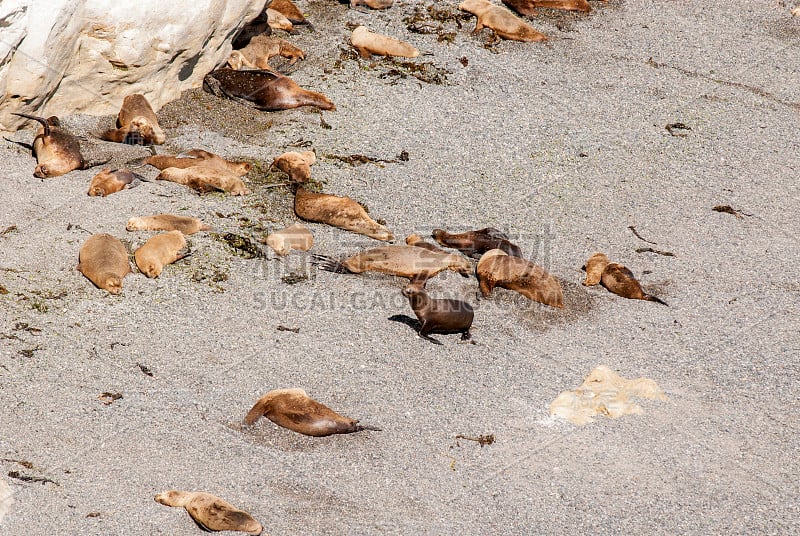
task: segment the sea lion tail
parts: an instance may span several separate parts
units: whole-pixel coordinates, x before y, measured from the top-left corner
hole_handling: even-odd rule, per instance
[[[312,254],[312,258],[311,263],[315,265],[320,269],[331,272],[338,273],[354,273],[348,269],[345,265],[336,260],[326,256],[316,254]]]
[[[364,425],[358,424],[356,427],[356,431],[384,431],[380,428],[368,425]]]
[[[44,135],[49,137],[50,133],[50,124],[48,120],[42,117],[28,114],[12,112],[12,115],[15,115],[37,121],[43,125],[44,129]]]
[[[665,306],[669,306],[668,303],[667,303],[660,299],[654,296],[647,294],[649,295],[645,295],[645,300],[655,302],[661,304]]]

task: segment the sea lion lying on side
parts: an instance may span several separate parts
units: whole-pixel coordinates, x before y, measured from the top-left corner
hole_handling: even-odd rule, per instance
[[[296,190],[294,208],[298,217],[308,221],[323,223],[370,237],[378,240],[387,241],[395,240],[393,234],[384,226],[373,220],[367,213],[362,205],[348,197],[342,197],[329,194],[312,192],[300,184]]]
[[[526,16],[535,16],[537,13],[536,9],[541,8],[545,8],[571,11],[590,12],[591,8],[587,0],[501,0],[504,4],[521,15]]]
[[[175,262],[185,257],[189,254],[181,252],[186,246],[186,241],[181,231],[175,230],[159,234],[150,238],[146,243],[136,250],[134,257],[136,264],[140,271],[149,278],[154,278],[159,276],[163,270],[164,266]]]
[[[276,111],[289,109],[305,106],[315,106],[322,110],[336,110],[335,105],[323,94],[303,89],[288,77],[268,70],[236,70],[228,68],[222,68],[211,72],[204,79],[203,86],[205,90],[219,97],[228,98],[264,111]]]
[[[265,35],[260,35],[252,38],[246,47],[232,52],[228,62],[229,66],[234,69],[240,69],[243,67],[250,69],[259,69],[272,70],[269,59],[275,56],[280,56],[289,59],[289,65],[293,65],[299,60],[305,60],[305,54],[302,50],[283,39]]]
[[[362,58],[369,58],[373,55],[405,57],[412,58],[419,56],[419,50],[408,43],[391,37],[369,31],[365,26],[358,26],[353,31],[350,38],[350,42]]]
[[[466,255],[475,258],[480,258],[482,254],[492,249],[500,249],[509,255],[519,257],[523,257],[521,249],[517,246],[509,241],[507,235],[496,229],[492,228],[486,228],[478,230],[466,232],[458,234],[452,234],[439,228],[432,231],[432,237],[439,243],[445,246],[457,249]]]
[[[337,261],[328,257],[317,255],[313,255],[313,262],[318,265],[320,269],[337,273],[351,273],[356,274],[371,271],[413,279],[422,276],[431,277],[445,270],[455,271],[467,278],[472,272],[472,265],[468,259],[459,254],[440,253],[416,246],[400,245],[391,245],[371,248],[341,261]]]
[[[481,292],[484,297],[488,297],[495,286],[515,291],[532,300],[554,307],[563,308],[563,293],[558,281],[543,268],[525,259],[509,255],[500,249],[493,249],[483,255],[477,265],[477,275]]]
[[[154,499],[161,504],[173,507],[184,507],[195,522],[205,531],[238,531],[253,535],[260,535],[263,531],[262,525],[249,514],[237,508],[220,498],[205,492],[191,492],[175,490],[170,490],[156,495]]]
[[[592,286],[599,282],[609,291],[619,296],[630,299],[636,299],[655,302],[664,305],[669,305],[660,299],[645,292],[641,285],[630,270],[622,264],[610,261],[604,253],[596,252],[588,259],[584,267],[587,275],[583,285]]]
[[[547,37],[530,26],[506,8],[493,4],[487,0],[464,0],[458,7],[477,16],[478,20],[473,35],[484,28],[489,28],[498,36],[505,39],[527,42],[545,41]]]
[[[143,163],[151,165],[162,171],[167,168],[173,167],[178,168],[186,168],[194,166],[203,166],[212,167],[225,170],[239,177],[246,175],[252,169],[252,165],[248,162],[244,161],[233,161],[225,159],[213,153],[200,149],[192,149],[177,156],[165,155],[153,155],[144,160]]]
[[[85,169],[90,167],[82,156],[78,138],[60,126],[60,120],[55,115],[47,118],[21,113],[13,113],[15,115],[38,121],[41,125],[35,136],[33,143],[33,154],[37,161],[37,165],[34,172],[34,176],[40,178],[50,178],[60,176],[77,169]]]
[[[271,168],[276,168],[288,174],[291,180],[298,183],[303,183],[308,181],[311,176],[311,171],[310,166],[316,162],[316,154],[312,151],[305,151],[301,152],[293,151],[288,151],[273,160]]]
[[[126,230],[131,231],[143,230],[154,231],[170,231],[177,230],[186,235],[190,235],[200,231],[208,231],[213,229],[209,225],[205,224],[198,218],[168,214],[160,214],[146,217],[137,217],[131,218],[127,221]]]
[[[88,192],[88,196],[97,196],[104,197],[120,191],[126,188],[131,188],[137,186],[142,181],[148,181],[142,176],[125,169],[121,169],[113,171],[109,168],[103,168],[92,180]]]

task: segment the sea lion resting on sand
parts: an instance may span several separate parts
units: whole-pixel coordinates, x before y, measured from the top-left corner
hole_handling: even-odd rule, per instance
[[[271,165],[271,169],[277,168],[288,174],[291,180],[297,183],[303,183],[308,181],[311,176],[311,171],[310,166],[316,162],[316,154],[312,151],[305,151],[301,152],[293,151],[288,151],[273,160]]]
[[[504,4],[521,15],[526,16],[535,16],[537,13],[536,9],[541,8],[546,8],[570,11],[590,12],[591,8],[587,0],[501,0]]]
[[[535,301],[554,307],[563,307],[563,293],[558,281],[543,268],[525,259],[509,255],[500,249],[493,249],[483,255],[477,265],[477,275],[482,295],[487,298],[495,286],[515,291]]]
[[[237,176],[243,176],[251,170],[252,166],[249,162],[243,161],[231,161],[223,158],[213,153],[200,149],[192,149],[175,156],[154,154],[143,161],[144,164],[148,164],[162,170],[172,167],[181,168],[186,168],[194,166],[205,166],[223,169]]]
[[[371,271],[409,278],[424,276],[431,277],[445,270],[453,270],[467,278],[472,271],[472,265],[468,259],[459,254],[440,253],[416,246],[400,245],[391,245],[372,248],[350,257],[342,261],[338,261],[321,255],[314,255],[313,260],[321,269],[337,273],[359,273]]]
[[[203,86],[205,90],[219,97],[228,98],[247,105],[254,106],[258,109],[268,111],[286,110],[303,106],[315,106],[323,110],[336,110],[335,105],[323,94],[303,89],[288,77],[268,70],[237,70],[226,68],[222,68],[209,73],[204,79]]]
[[[282,230],[274,232],[268,235],[265,241],[278,255],[286,255],[293,249],[304,251],[310,250],[313,244],[313,236],[307,227],[301,224],[295,224]]]
[[[500,249],[509,255],[519,257],[523,257],[521,249],[517,246],[509,241],[507,235],[496,229],[492,228],[486,228],[482,229],[458,234],[452,234],[440,229],[434,229],[431,236],[439,243],[445,246],[457,249],[466,255],[475,258],[480,258],[482,254],[492,249]]]
[[[524,22],[506,8],[493,4],[487,0],[464,0],[458,7],[477,16],[478,20],[473,35],[484,28],[489,28],[498,36],[505,39],[527,42],[545,41],[547,37]]]
[[[131,231],[144,230],[157,231],[155,230],[168,231],[177,230],[186,235],[190,235],[200,231],[208,231],[213,229],[209,225],[205,224],[198,218],[166,214],[160,214],[151,216],[130,218],[127,223],[126,230]]]
[[[375,428],[358,425],[358,421],[342,416],[326,406],[309,397],[304,390],[298,388],[272,390],[259,399],[245,417],[244,424],[251,425],[263,416],[280,426],[308,436],[321,437],[336,434],[343,434],[356,432],[364,430],[379,430]]]
[[[583,285],[592,286],[600,282],[606,289],[615,294],[628,299],[636,299],[655,302],[664,305],[669,305],[660,299],[645,292],[641,285],[630,270],[622,264],[610,261],[604,253],[596,252],[588,259],[584,267],[587,275]]]
[[[57,116],[52,116],[47,119],[37,116],[20,113],[13,113],[15,115],[38,121],[41,125],[35,136],[33,143],[33,154],[37,160],[37,165],[34,172],[34,176],[40,178],[50,178],[60,176],[77,169],[85,169],[89,167],[82,155],[78,138],[60,126],[60,121]]]
[[[233,195],[247,195],[251,193],[240,178],[224,169],[205,165],[198,165],[185,168],[170,167],[161,171],[155,180],[164,180],[184,185],[201,193],[211,192],[217,190],[227,192]]]
[[[77,269],[99,288],[107,290],[110,294],[117,294],[121,292],[124,277],[131,272],[127,251],[120,240],[108,234],[93,234],[82,246],[79,253],[79,263]]]
[[[220,498],[206,492],[191,492],[175,490],[170,490],[156,495],[154,499],[161,504],[173,507],[184,507],[191,517],[205,531],[238,531],[253,535],[260,535],[263,530],[262,525],[249,514],[237,508]]]
[[[371,218],[362,205],[348,197],[342,197],[329,194],[311,192],[301,184],[296,187],[294,207],[297,216],[308,221],[323,223],[370,237],[378,240],[387,241],[394,241],[394,236],[388,229]]]
[[[88,196],[99,196],[104,197],[120,191],[126,188],[131,188],[136,186],[142,181],[148,181],[142,176],[125,169],[121,169],[113,171],[108,168],[103,168],[92,180],[88,192]]]
[[[239,70],[243,67],[250,69],[264,69],[268,70],[272,68],[268,61],[275,56],[280,56],[289,59],[289,64],[293,65],[299,60],[305,60],[305,53],[300,49],[283,39],[265,35],[260,35],[252,38],[249,44],[244,48],[240,50],[236,50],[232,52],[228,62],[231,68]]]
[[[168,232],[159,234],[150,238],[146,243],[136,250],[134,256],[136,264],[140,271],[150,278],[158,277],[161,273],[165,265],[170,264],[189,255],[180,251],[186,247],[186,241],[181,231],[174,230]]]
[[[102,133],[100,137],[104,140],[135,145],[142,145],[163,144],[166,139],[165,135],[158,122],[157,117],[150,104],[142,94],[132,94],[124,98],[116,123],[117,128],[108,130]]]

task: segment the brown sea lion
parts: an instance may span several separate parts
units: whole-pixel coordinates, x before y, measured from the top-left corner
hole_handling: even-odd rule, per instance
[[[430,337],[429,333],[439,333],[443,334],[462,333],[461,340],[468,340],[470,336],[470,330],[474,316],[473,307],[465,301],[453,299],[434,299],[430,298],[425,288],[424,280],[413,282],[402,290],[402,294],[409,299],[410,304],[421,325],[418,332],[419,336],[436,344],[443,344]]]
[[[323,94],[303,89],[288,77],[266,70],[237,70],[226,68],[222,68],[211,72],[204,79],[203,86],[205,90],[217,96],[231,99],[244,104],[254,106],[258,109],[268,111],[286,110],[303,106],[315,106],[323,110],[336,110],[335,105]]]
[[[269,9],[279,12],[283,15],[293,24],[299,25],[308,23],[307,22],[301,10],[290,0],[272,0],[272,2],[268,4]]]
[[[369,58],[373,55],[405,57],[412,58],[419,56],[419,50],[408,43],[391,37],[369,31],[365,26],[358,26],[353,31],[350,38],[350,42],[362,58]]]
[[[493,4],[487,0],[464,0],[458,7],[477,16],[477,24],[473,34],[484,28],[489,28],[498,36],[505,39],[527,42],[545,41],[547,37],[524,22],[506,8]]]
[[[295,182],[302,183],[307,182],[311,176],[311,171],[310,166],[316,162],[316,154],[312,151],[302,151],[304,152],[289,151],[276,158],[271,164],[271,168],[276,168],[288,174],[291,180]]]
[[[438,253],[449,254],[448,252],[434,244],[429,243],[425,241],[420,235],[416,234],[410,234],[405,239],[406,244],[410,246],[419,247]]]
[[[268,9],[266,10],[269,26],[273,29],[279,29],[290,33],[294,33],[293,23],[283,14],[273,9]]]
[[[308,228],[301,224],[295,224],[282,230],[269,234],[265,241],[278,255],[286,255],[293,249],[304,251],[310,250],[313,244],[313,236]]]
[[[432,237],[439,243],[445,246],[457,249],[466,255],[475,258],[480,258],[481,255],[492,249],[500,249],[509,255],[517,257],[523,257],[522,250],[517,246],[509,241],[507,235],[496,229],[492,228],[486,228],[478,230],[465,232],[458,234],[452,234],[439,228],[432,231]]]
[[[351,273],[356,274],[368,271],[378,272],[408,278],[423,276],[431,277],[445,270],[456,271],[467,278],[472,272],[472,265],[468,259],[459,254],[438,253],[421,247],[402,245],[393,245],[371,248],[341,261],[315,254],[312,261],[324,270],[339,273]]]
[[[240,178],[224,169],[205,165],[198,165],[185,168],[170,167],[161,171],[155,180],[164,180],[184,185],[199,192],[204,193],[217,190],[226,192],[232,195],[247,195],[251,193]]]
[[[113,295],[121,292],[124,277],[131,272],[127,250],[120,240],[108,234],[95,234],[88,238],[81,248],[79,254],[79,263],[77,269],[86,277],[99,288],[106,290]]]
[[[477,265],[477,275],[482,295],[486,298],[496,286],[515,291],[532,300],[551,306],[563,308],[563,293],[558,281],[543,268],[523,258],[511,256],[499,249],[493,249],[483,255]]]
[[[263,416],[280,426],[308,436],[321,437],[336,434],[343,434],[356,432],[364,430],[379,430],[375,428],[358,425],[358,421],[342,416],[326,406],[309,397],[303,389],[296,388],[272,390],[259,399],[245,417],[244,422],[248,425],[252,425]]]
[[[655,302],[667,306],[667,303],[656,297],[645,293],[640,284],[630,270],[620,263],[612,262],[607,264],[602,273],[601,284],[611,292],[619,296],[630,299],[637,299]]]
[[[116,123],[117,128],[105,131],[99,136],[104,140],[135,145],[142,145],[163,144],[166,139],[165,135],[158,122],[157,117],[150,104],[142,94],[132,94],[124,98]]]
[[[244,48],[240,50],[232,52],[228,62],[233,69],[239,69],[243,66],[252,69],[264,69],[268,70],[273,69],[269,63],[270,57],[279,56],[289,59],[289,64],[293,65],[299,60],[305,60],[305,53],[300,49],[283,39],[265,35],[260,35],[252,38],[249,44]],[[230,62],[235,56],[241,56],[241,59]]]
[[[262,525],[249,514],[237,508],[220,498],[205,492],[191,492],[175,490],[171,490],[155,495],[155,501],[167,506],[176,507],[184,507],[191,517],[205,531],[238,531],[253,535],[260,535],[263,530]]]
[[[120,191],[126,188],[130,188],[135,186],[142,180],[147,180],[147,179],[126,169],[122,169],[111,171],[110,168],[105,168],[92,178],[88,192],[88,196],[99,196],[104,197]]]
[[[590,256],[583,268],[586,272],[586,277],[583,283],[586,286],[592,286],[600,283],[603,271],[610,261],[606,255],[600,252],[596,252],[591,256]]]
[[[41,124],[34,139],[33,146],[33,154],[37,160],[37,165],[34,172],[34,176],[40,178],[49,178],[56,177],[77,169],[84,169],[88,166],[81,153],[79,141],[75,136],[60,126],[60,120],[55,116],[46,119],[41,117],[20,113],[12,114],[34,120]]]
[[[168,232],[159,234],[150,238],[147,242],[135,251],[134,257],[136,264],[140,271],[150,278],[158,277],[163,270],[165,265],[170,264],[187,256],[187,253],[180,252],[186,247],[186,241],[181,231],[174,230]]]
[[[248,162],[244,161],[233,161],[225,159],[213,153],[200,149],[191,149],[178,156],[162,155],[153,155],[144,160],[143,163],[151,165],[161,170],[171,167],[184,168],[201,165],[223,169],[237,176],[244,176],[252,169],[252,165]]]
[[[364,235],[383,241],[394,241],[394,235],[384,226],[373,220],[359,203],[348,197],[341,197],[329,194],[311,192],[301,185],[296,189],[294,208],[298,217],[308,221],[323,223]]]
[[[390,8],[393,4],[393,0],[349,0],[350,8],[356,8],[360,6],[364,6],[376,10],[380,10]],[[340,3],[348,3],[348,0],[340,0]]]
[[[536,9],[541,8],[571,11],[590,12],[591,8],[587,0],[501,0],[504,4],[521,15],[526,16],[534,16],[537,14]]]
[[[126,230],[131,231],[143,230],[156,231],[171,231],[175,230],[179,231],[185,235],[190,235],[200,231],[208,231],[213,230],[209,225],[205,224],[198,218],[168,214],[161,214],[145,217],[137,217],[131,218],[127,221]]]

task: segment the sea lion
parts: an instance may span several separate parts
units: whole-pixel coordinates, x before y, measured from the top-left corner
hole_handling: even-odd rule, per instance
[[[377,10],[387,9],[393,5],[393,0],[349,0],[350,8],[356,8],[360,6],[365,6],[372,9]],[[348,0],[338,0],[342,3],[348,3]]]
[[[165,135],[159,124],[156,115],[147,99],[141,94],[132,94],[124,98],[116,123],[116,129],[105,130],[100,137],[104,140],[135,145],[144,145],[163,144],[166,139]]]
[[[591,256],[590,256],[583,268],[586,272],[586,277],[583,283],[584,286],[592,286],[598,284],[601,280],[603,271],[610,261],[606,255],[600,252],[596,252]]]
[[[563,293],[558,281],[543,268],[523,258],[511,256],[499,249],[493,249],[483,255],[477,265],[477,275],[482,295],[486,298],[496,286],[515,291],[532,300],[554,307],[563,308]]]
[[[295,224],[280,231],[275,232],[268,235],[265,241],[279,256],[287,255],[293,249],[304,251],[310,250],[313,244],[313,236],[308,228],[301,224]]]
[[[143,245],[135,251],[134,257],[138,269],[149,278],[154,278],[159,276],[165,265],[170,264],[187,256],[187,253],[180,253],[186,246],[186,241],[181,231],[175,230],[159,234],[152,237]]]
[[[436,344],[443,344],[430,337],[429,333],[440,333],[444,334],[461,333],[461,340],[468,340],[470,336],[470,330],[474,316],[473,307],[465,301],[453,299],[434,299],[430,298],[425,288],[424,278],[421,282],[416,280],[402,290],[402,294],[409,299],[410,304],[421,325],[418,332],[419,336]]]
[[[161,170],[171,167],[184,168],[201,165],[223,169],[237,176],[244,176],[253,168],[251,163],[244,161],[233,161],[225,159],[213,153],[200,149],[191,149],[178,156],[162,155],[153,155],[144,160],[143,163],[151,165]]]
[[[198,218],[168,214],[161,214],[145,217],[137,217],[131,218],[127,221],[126,230],[131,231],[141,230],[158,231],[171,231],[175,230],[179,231],[185,235],[190,235],[200,231],[208,231],[213,230],[209,225],[205,224]]]
[[[419,247],[404,245],[393,245],[373,248],[364,251],[341,261],[337,261],[328,257],[317,255],[313,255],[313,262],[318,265],[320,269],[337,273],[351,273],[356,274],[368,271],[378,272],[412,279],[416,277],[431,277],[445,270],[455,271],[467,278],[472,272],[472,264],[468,259],[459,254],[440,253]]]
[[[547,37],[527,24],[507,9],[491,3],[487,0],[464,0],[458,7],[477,16],[478,20],[473,35],[484,28],[488,28],[495,32],[500,38],[525,42],[532,42],[545,41]]]
[[[386,56],[393,56],[413,58],[419,56],[419,50],[408,43],[391,37],[369,31],[365,26],[358,26],[353,31],[350,38],[350,42],[362,58],[370,58],[372,54]]]
[[[311,192],[301,185],[296,189],[294,208],[298,217],[308,221],[323,223],[364,235],[383,241],[394,241],[394,236],[386,227],[373,220],[359,203],[348,197],[341,197],[329,194]]]
[[[79,141],[75,136],[60,126],[60,120],[55,115],[46,119],[38,116],[19,113],[12,114],[34,120],[41,124],[35,136],[33,143],[33,154],[38,161],[33,175],[38,178],[49,178],[56,177],[77,169],[84,169],[88,167],[81,153]]]
[[[248,425],[254,424],[259,418],[263,416],[280,426],[305,435],[316,437],[357,432],[364,430],[378,430],[375,428],[358,425],[359,421],[342,416],[326,406],[309,397],[303,389],[297,388],[271,390],[259,399],[245,417],[244,422]]]
[[[267,9],[268,24],[273,29],[278,29],[283,30],[289,33],[294,33],[293,23],[285,15],[273,9]]]
[[[203,86],[205,90],[219,97],[228,98],[264,111],[276,111],[289,109],[305,106],[314,106],[324,110],[336,110],[335,105],[323,94],[303,89],[290,78],[280,74],[266,70],[236,70],[228,68],[222,68],[211,72],[204,79]]]
[[[268,4],[269,9],[279,12],[283,15],[293,24],[299,25],[306,24],[307,22],[301,10],[290,0],[272,0],[272,2]]]
[[[161,504],[173,507],[184,507],[191,517],[205,531],[238,531],[253,535],[258,535],[262,533],[263,529],[262,525],[249,514],[237,508],[220,498],[205,492],[191,492],[175,490],[170,490],[156,495],[154,499]]]
[[[604,287],[611,292],[619,296],[630,299],[636,299],[655,302],[667,306],[667,303],[656,297],[645,293],[641,285],[630,270],[622,264],[614,262],[609,262],[603,270],[602,275],[601,282]]]
[[[276,158],[271,164],[271,168],[276,168],[288,174],[291,180],[295,182],[302,183],[307,182],[311,176],[310,166],[316,162],[316,154],[312,151],[302,151],[304,152],[289,151]]]
[[[590,12],[591,8],[587,0],[501,0],[504,4],[521,15],[526,16],[534,16],[537,14],[536,9],[541,8],[571,11]]]
[[[405,239],[406,244],[410,246],[419,247],[438,253],[449,254],[448,252],[441,248],[433,244],[426,242],[420,235],[416,234],[410,234]]]
[[[305,55],[304,51],[285,40],[280,38],[264,35],[260,35],[252,38],[249,44],[244,48],[240,50],[232,52],[228,62],[235,69],[240,69],[235,65],[242,65],[252,69],[264,69],[268,70],[273,69],[269,63],[270,57],[279,56],[289,59],[289,65],[293,65],[299,60],[305,60]],[[235,64],[231,64],[231,59],[241,55],[240,59],[235,60]]]
[[[184,168],[170,167],[161,171],[155,180],[164,180],[184,185],[201,193],[217,190],[226,192],[232,195],[247,195],[251,193],[240,178],[224,169],[205,165],[197,165]]]
[[[140,181],[147,179],[126,169],[122,169],[111,171],[110,168],[104,168],[98,174],[93,177],[87,194],[90,196],[99,196],[104,197],[120,191],[126,188],[132,188],[139,184]]]
[[[99,288],[106,290],[113,295],[121,292],[124,277],[131,272],[127,250],[120,240],[108,234],[101,234],[95,234],[88,238],[79,251],[79,263],[77,269],[86,277]]]
[[[452,234],[439,228],[432,231],[432,237],[439,243],[445,246],[457,249],[466,255],[475,258],[480,258],[482,254],[492,249],[500,249],[509,255],[517,257],[523,257],[522,250],[517,246],[509,241],[507,235],[496,229],[492,228],[486,228],[478,230],[466,232],[458,234]]]

